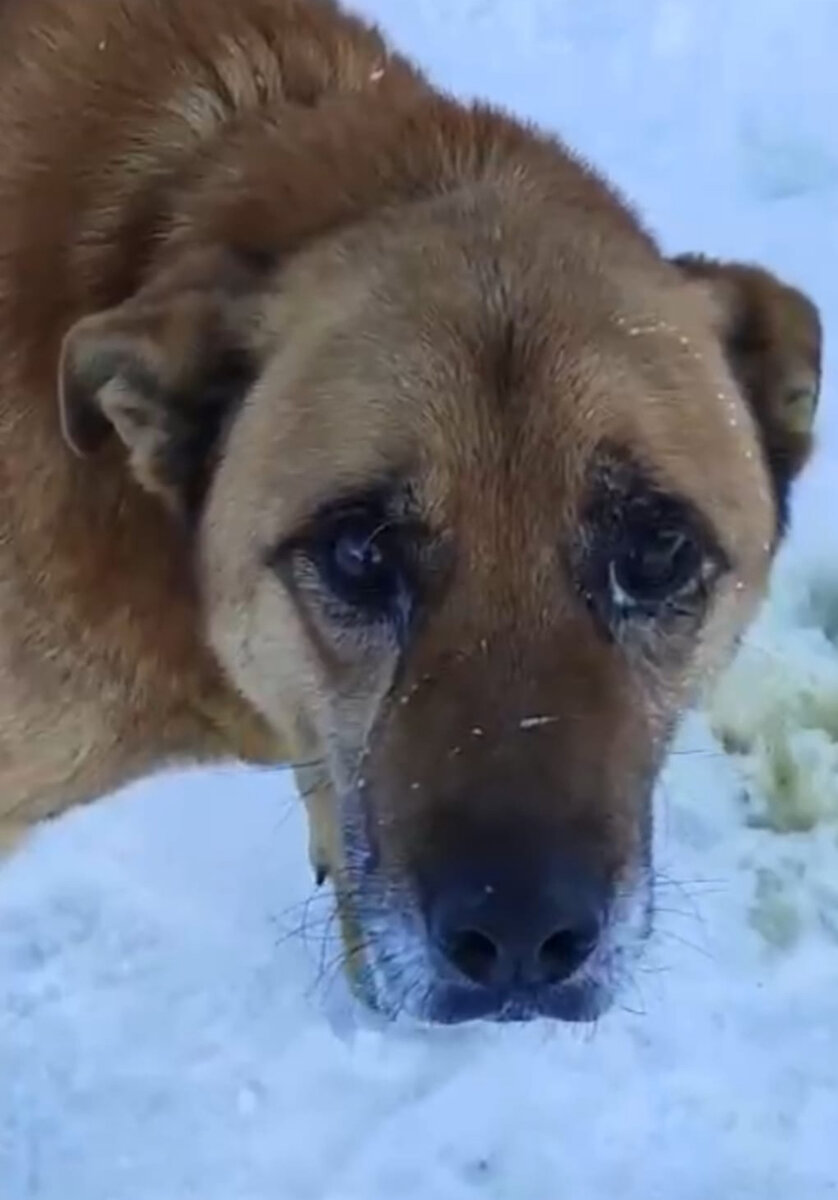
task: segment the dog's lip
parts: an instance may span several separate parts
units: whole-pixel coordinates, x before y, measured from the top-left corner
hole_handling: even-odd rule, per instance
[[[429,1001],[427,1019],[432,1024],[461,1024],[479,1020],[502,1024],[523,1024],[538,1020],[548,1020],[571,1024],[590,1023],[595,1021],[611,1007],[614,997],[612,990],[599,983],[570,983],[556,987],[547,993],[522,988],[495,993],[474,989],[445,985],[439,987]]]
[[[615,997],[614,989],[601,982],[568,982],[546,993],[524,988],[493,992],[471,986],[439,982],[430,990],[422,1012],[412,1018],[425,1026],[450,1026],[481,1022],[497,1024],[525,1024],[540,1020],[556,1021],[567,1024],[594,1023],[612,1007]],[[372,972],[367,966],[353,980],[356,996],[369,1010],[386,1019],[396,1020],[400,1013],[385,1003],[375,985]]]
[[[517,983],[493,991],[453,978],[443,969],[429,965],[436,977],[428,988],[421,1012],[412,1014],[413,1019],[426,1026],[442,1026],[481,1022],[504,1024],[520,1024],[543,1020],[572,1024],[595,1023],[612,1008],[619,990],[617,967],[622,956],[614,947],[609,950],[603,945],[596,973],[591,975],[586,968],[564,982],[546,990],[528,987]],[[350,952],[346,958],[351,989],[360,1003],[385,1021],[398,1019],[403,1008],[398,999],[392,1005],[380,989],[375,941],[366,940],[363,952]],[[337,880],[333,880],[338,908],[355,918],[355,898],[347,896]],[[368,847],[362,837],[360,851],[356,840],[353,849],[354,855],[362,860],[368,880],[376,874],[377,858],[371,863],[366,854]],[[647,899],[646,922],[650,926],[652,917],[652,894]],[[638,871],[639,878],[648,876],[649,864],[644,858]],[[357,803],[361,795],[354,789],[351,796]],[[643,932],[644,941],[649,932],[648,926]]]
[[[445,1027],[480,1022],[506,1025],[548,1021],[571,1025],[594,1024],[613,1007],[619,989],[612,968],[601,973],[574,978],[547,990],[520,985],[491,990],[437,976],[427,989],[420,1011],[416,1011],[403,995],[390,996],[377,977],[375,946],[368,946],[365,953],[347,955],[347,979],[357,1001],[369,1011],[386,1022],[398,1021],[404,1014],[424,1027]]]

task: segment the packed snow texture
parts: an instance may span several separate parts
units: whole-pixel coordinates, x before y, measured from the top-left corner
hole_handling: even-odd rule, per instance
[[[301,817],[287,777],[231,770],[156,780],[42,830],[0,872],[0,1200],[655,1200],[824,1200],[838,1195],[838,537],[834,520],[838,434],[834,354],[828,341],[822,449],[798,500],[793,538],[779,565],[772,600],[704,716],[688,721],[660,790],[658,809],[659,928],[622,1006],[591,1032],[554,1027],[382,1030],[358,1019],[344,992],[326,893],[312,898]],[[828,331],[838,320],[838,74],[838,4],[827,0],[367,0],[363,6],[448,89],[491,99],[564,134],[632,196],[666,246],[760,260],[807,288],[822,307]]]

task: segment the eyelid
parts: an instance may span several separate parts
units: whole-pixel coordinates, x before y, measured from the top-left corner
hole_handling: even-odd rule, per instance
[[[403,484],[398,486],[390,480],[377,485],[336,496],[320,504],[298,519],[292,531],[282,537],[268,555],[285,556],[324,536],[339,523],[354,519],[376,521],[389,528],[422,530],[424,526],[417,516],[409,511],[410,494]]]
[[[350,519],[354,516],[365,518],[371,515],[359,500],[354,503],[343,506],[338,502],[322,507],[299,523],[294,530],[283,537],[276,543],[266,548],[263,553],[263,560],[266,566],[272,569],[277,569],[288,565],[296,555],[310,556],[307,552],[316,542],[326,536],[339,522]]]

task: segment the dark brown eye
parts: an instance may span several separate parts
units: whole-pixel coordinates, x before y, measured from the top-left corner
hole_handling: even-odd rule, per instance
[[[333,596],[343,604],[357,610],[374,620],[399,612],[406,589],[406,577],[403,560],[394,530],[380,514],[359,512],[337,517],[316,541],[314,556],[321,579]]]
[[[582,512],[575,560],[570,561],[581,597],[607,638],[631,639],[634,631],[645,638],[652,624],[662,634],[657,646],[663,647],[664,637],[696,632],[704,618],[719,579],[730,569],[730,560],[703,511],[687,497],[666,490],[622,450],[605,445],[592,466],[588,495]]]
[[[701,545],[692,533],[683,529],[643,527],[627,530],[625,540],[610,561],[609,578],[613,601],[620,607],[626,609],[635,606],[648,608],[657,606],[684,594],[700,582],[704,558]]]

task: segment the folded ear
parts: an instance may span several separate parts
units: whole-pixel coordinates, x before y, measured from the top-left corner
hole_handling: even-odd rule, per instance
[[[820,390],[822,330],[818,310],[808,297],[762,268],[736,263],[720,262],[694,255],[682,255],[671,260],[683,273],[711,292],[718,317],[719,331],[731,370],[750,404],[760,431],[776,494],[781,524],[785,524],[790,486],[803,467],[812,451],[814,426]]]
[[[117,308],[83,318],[66,334],[60,359],[58,389],[62,430],[71,448],[81,457],[93,454],[114,435],[126,446],[131,470],[141,485],[183,516],[193,515],[202,502],[225,423],[256,377],[256,365],[248,341],[263,267],[224,252],[208,252],[183,262]]]

